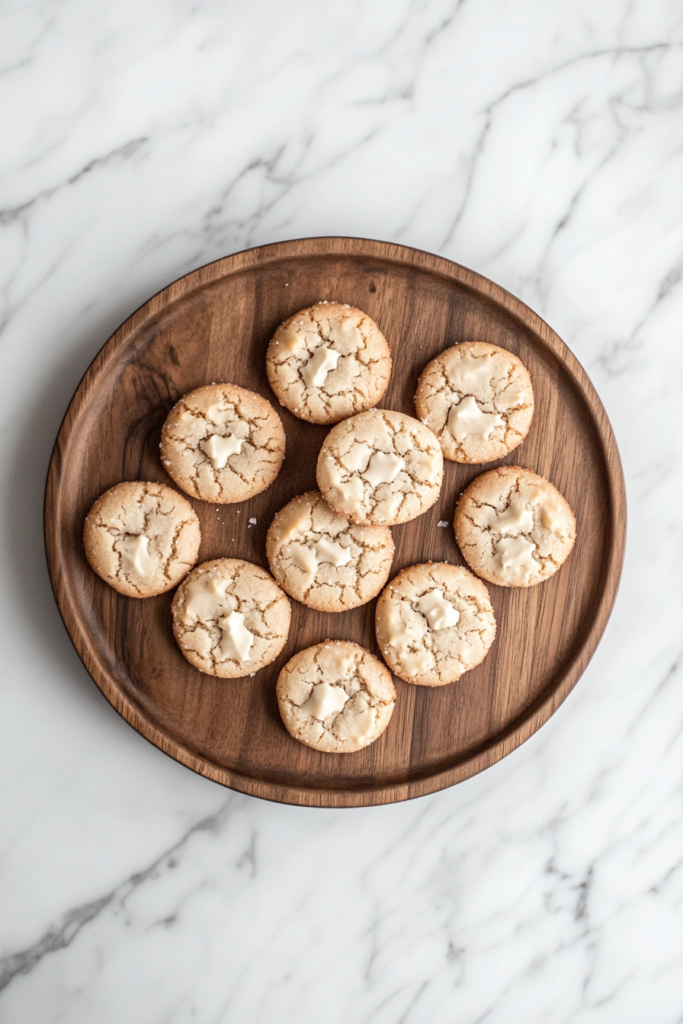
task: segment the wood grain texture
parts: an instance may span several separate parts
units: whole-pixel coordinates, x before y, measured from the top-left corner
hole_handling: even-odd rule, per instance
[[[135,729],[170,756],[215,781],[253,795],[296,804],[339,807],[383,803],[419,796],[454,784],[488,767],[522,743],[550,717],[581,676],[604,630],[615,597],[623,557],[626,513],[621,463],[606,413],[583,369],[556,334],[524,304],[485,278],[431,254],[387,243],[351,238],[318,238],[281,243],[249,250],[205,266],[158,293],[119,328],[89,367],[70,404],[56,442],[48,476],[45,511],[47,555],[54,593],[67,629],[84,664],[108,700]],[[451,528],[437,528],[438,520],[451,520],[459,492],[479,473],[500,464],[521,464],[550,479],[569,500],[577,516],[578,538],[570,559],[552,579],[526,591],[489,587],[499,633],[487,660],[452,686],[420,689],[395,679],[399,699],[390,727],[377,743],[353,755],[322,754],[298,744],[284,731],[277,709],[274,685],[281,666],[298,650],[327,638],[356,640],[378,654],[373,627],[375,602],[340,615],[314,612],[294,602],[290,642],[276,663],[243,680],[223,681],[198,673],[181,656],[171,634],[171,593],[139,602],[116,594],[87,567],[81,540],[84,517],[97,495],[118,481],[141,479],[171,484],[157,455],[161,426],[170,408],[184,392],[208,382],[232,382],[260,393],[277,406],[287,433],[287,456],[280,477],[266,492],[240,505],[220,507],[192,500],[202,526],[201,561],[220,556],[241,556],[266,567],[264,537],[275,512],[295,495],[315,486],[316,457],[328,429],[301,422],[279,407],[267,384],[264,356],[271,335],[282,319],[321,299],[336,299],[362,309],[376,320],[392,347],[395,368],[383,406],[414,415],[413,398],[420,370],[443,348],[471,338],[501,345],[518,355],[530,370],[537,400],[534,420],[526,442],[504,459],[481,467],[448,463],[438,504],[417,520],[393,529],[397,549],[392,574],[407,565],[432,559],[463,565]]]

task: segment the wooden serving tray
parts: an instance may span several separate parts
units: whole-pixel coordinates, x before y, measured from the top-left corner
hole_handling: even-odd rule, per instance
[[[432,254],[376,241],[334,237],[298,240],[251,249],[207,265],[167,287],[134,313],[104,346],[83,377],[63,420],[49,469],[45,511],[47,555],[56,601],[77,652],[105,697],[136,730],[170,756],[215,781],[253,795],[295,804],[338,807],[377,804],[411,798],[450,786],[488,767],[522,743],[550,717],[579,679],[600,640],[615,598],[625,540],[625,493],[617,447],[604,409],[584,370],[557,335],[523,303],[480,275]],[[489,587],[498,625],[498,637],[483,664],[444,688],[421,688],[396,680],[398,700],[390,727],[373,746],[351,755],[322,754],[293,741],[280,722],[274,690],[279,670],[296,651],[328,638],[355,640],[379,655],[373,628],[375,602],[340,615],[312,611],[294,602],[289,644],[275,663],[242,680],[219,680],[192,669],[175,645],[171,629],[171,593],[142,601],[118,595],[90,570],[82,548],[83,519],[95,499],[115,482],[140,479],[171,484],[157,453],[161,427],[170,408],[183,393],[207,382],[232,382],[266,396],[279,411],[287,434],[287,456],[280,476],[268,490],[243,504],[221,507],[192,500],[202,527],[200,562],[220,556],[239,556],[266,567],[264,536],[275,513],[294,495],[315,487],[316,457],[328,428],[306,424],[280,408],[267,384],[264,356],[275,327],[292,313],[324,298],[358,306],[376,320],[393,348],[394,368],[384,406],[414,415],[413,397],[421,368],[442,349],[468,339],[499,344],[517,354],[530,370],[536,398],[535,416],[527,440],[505,459],[479,467],[446,463],[443,492],[436,506],[415,521],[392,529],[397,547],[392,575],[409,564],[430,560],[464,564],[451,525],[458,493],[480,472],[501,464],[519,464],[552,480],[576,512],[578,536],[571,558],[552,579],[527,590]]]

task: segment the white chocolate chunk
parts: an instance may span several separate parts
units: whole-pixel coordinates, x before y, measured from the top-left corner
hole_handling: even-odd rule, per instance
[[[374,488],[383,483],[391,483],[405,467],[404,459],[400,456],[393,454],[387,454],[379,452],[375,452],[370,458],[368,468],[361,475]]]
[[[353,654],[347,649],[342,649],[334,648],[329,660],[331,669],[335,672],[337,678],[345,678],[350,675],[355,666],[354,658]]]
[[[301,711],[321,721],[327,719],[330,715],[339,713],[343,708],[350,697],[341,686],[329,685],[326,681],[314,685],[310,695],[304,704],[299,707]]]
[[[419,452],[413,451],[412,466],[413,472],[423,481],[440,475],[442,464],[441,452],[437,449],[430,451]]]
[[[289,551],[293,564],[298,568],[310,576],[314,576],[318,567],[318,559],[315,551],[303,544],[299,543],[292,543],[289,547]]]
[[[225,597],[230,580],[207,574],[201,575],[186,587],[186,598],[183,619],[184,624],[189,625],[194,619],[210,619],[219,601]]]
[[[350,549],[343,546],[338,542],[327,539],[323,537],[313,546],[319,563],[329,563],[336,567],[341,567],[351,562],[352,556]]]
[[[460,618],[460,612],[445,598],[442,589],[434,589],[423,596],[416,603],[417,609],[426,617],[431,629],[440,630],[456,626]]]
[[[477,390],[490,384],[494,371],[493,356],[489,354],[478,356],[468,354],[461,357],[454,365],[449,375],[449,381],[457,386],[459,390],[464,390],[462,384],[464,383],[468,390]]]
[[[539,510],[541,523],[543,527],[561,538],[567,537],[566,521],[566,517],[563,510],[550,496],[546,496],[540,505]]]
[[[118,549],[121,555],[122,568],[125,573],[145,578],[152,576],[157,568],[157,561],[149,552],[149,538],[144,535],[133,535],[127,534],[118,542]]]
[[[448,418],[448,429],[455,439],[460,442],[471,436],[488,439],[495,428],[506,425],[504,419],[497,413],[487,413],[481,410],[474,396],[468,395],[461,400],[458,404],[451,407]]]
[[[212,404],[206,411],[206,418],[212,422],[216,423],[219,422],[225,410],[221,402]],[[187,411],[182,414],[182,418],[186,417],[189,419],[193,418],[191,412]]]
[[[374,727],[375,721],[375,715],[371,707],[367,707],[361,712],[353,716],[344,729],[344,738],[351,739],[359,742],[366,739],[371,733]]]
[[[278,344],[280,348],[289,353],[294,354],[304,345],[305,341],[301,334],[294,329],[290,328],[284,336],[279,340]]]
[[[515,535],[532,531],[534,523],[532,510],[526,507],[524,503],[519,497],[515,497],[504,512],[499,515],[493,525],[494,529],[505,535]]]
[[[339,509],[350,514],[356,514],[361,511],[364,493],[362,481],[356,476],[347,481],[343,481],[340,472],[336,466],[332,466],[330,470],[332,497]]]
[[[502,570],[509,576],[515,575],[519,572],[526,580],[537,568],[537,564],[532,556],[537,545],[522,536],[503,538],[496,543],[495,550]]]
[[[393,603],[389,605],[387,640],[390,645],[396,648],[399,653],[407,649],[411,644],[420,643],[425,634],[426,630],[416,622],[409,621],[409,606],[403,602],[399,606]]]
[[[336,567],[345,566],[352,558],[352,553],[348,548],[344,548],[341,544],[323,537],[311,547],[300,543],[292,543],[289,547],[289,553],[294,565],[306,573],[308,577],[313,577],[321,563],[329,563]]]
[[[497,398],[497,404],[499,408],[503,407],[505,411],[510,411],[522,405],[526,396],[526,388],[524,382],[516,382],[504,390]]]
[[[226,467],[228,458],[232,455],[240,453],[245,440],[238,438],[231,434],[224,437],[219,435],[214,434],[207,439],[200,442],[198,447],[208,456],[215,470],[220,470]]]
[[[286,529],[281,533],[282,541],[285,542],[304,530],[310,528],[311,516],[309,507],[307,505],[299,511],[297,515],[293,517]]]
[[[336,367],[341,354],[325,346],[316,349],[302,369],[301,374],[307,387],[322,387],[329,372]]]
[[[231,611],[228,615],[220,619],[218,624],[222,631],[222,637],[219,648],[225,658],[230,658],[242,664],[250,659],[250,651],[254,641],[254,635],[244,626],[244,614],[236,611]]]
[[[435,657],[428,651],[425,650],[416,652],[405,651],[399,653],[399,658],[400,664],[407,675],[412,676],[429,672],[435,666]]]

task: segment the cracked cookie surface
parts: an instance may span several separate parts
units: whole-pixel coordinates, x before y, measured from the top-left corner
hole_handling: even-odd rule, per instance
[[[196,389],[183,396],[170,411],[162,430],[160,450],[163,465],[172,478],[185,492],[198,499],[219,504],[225,504],[243,501],[265,490],[278,476],[285,454],[285,433],[279,417],[269,402],[259,395],[232,384],[211,384]]]
[[[334,511],[316,490],[294,497],[274,518],[266,537],[266,551],[272,574],[288,594],[308,607],[327,612],[340,612],[365,604],[379,593],[389,576],[394,553],[394,543],[389,527],[354,525]]]
[[[376,612],[376,635],[383,657],[393,672],[407,682],[427,686],[442,686],[453,682],[484,659],[495,639],[496,622],[486,586],[465,568],[445,563],[426,563],[411,566],[401,571],[384,590],[378,601]]]
[[[266,365],[269,382],[279,401],[297,417],[318,424],[333,424],[376,405],[383,398],[388,386],[392,363],[390,349],[377,324],[366,314],[351,306],[333,302],[322,302],[297,312],[276,330],[267,350]]]
[[[327,436],[320,451],[317,467],[317,482],[323,497],[334,510],[355,524],[394,525],[414,519],[432,506],[439,496],[443,475],[443,457],[437,438],[430,429],[412,417],[390,410],[372,410],[350,418],[336,425]]]
[[[514,354],[500,347],[481,342],[465,342],[445,350],[427,365],[421,375],[415,397],[415,404],[418,418],[433,430],[439,440],[445,458],[462,463],[484,463],[504,457],[524,440],[530,428],[534,409],[534,397],[529,371]]]
[[[525,468],[506,466],[485,473],[476,478],[461,495],[455,512],[454,525],[456,540],[465,559],[475,573],[490,582],[501,586],[528,587],[539,583],[553,575],[567,559],[574,545],[576,534],[575,516],[565,498],[549,481]]]
[[[395,706],[396,692],[390,673],[384,665],[366,649],[352,642],[329,640],[298,653],[284,666],[277,681],[276,692],[281,716],[286,729],[295,740],[319,751],[337,753],[349,753],[362,749],[375,741],[387,728]]]
[[[245,560],[223,558],[213,560],[196,567],[178,589],[172,603],[173,631],[179,647],[185,657],[194,667],[207,674],[224,678],[234,678],[250,675],[275,659],[286,642],[290,624],[290,602],[278,585],[264,569]]]
[[[93,570],[114,589],[127,596],[145,598],[166,592],[178,584],[196,563],[201,537],[199,521],[192,507],[185,498],[166,485],[148,482],[123,482],[107,490],[93,505],[85,519],[83,537],[86,557]]]

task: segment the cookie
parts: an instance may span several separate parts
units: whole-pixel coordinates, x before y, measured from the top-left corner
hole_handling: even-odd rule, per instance
[[[467,563],[481,578],[500,586],[529,587],[541,582],[554,574],[569,556],[575,541],[576,525],[572,510],[564,498],[549,481],[526,469],[514,466],[505,466],[479,475],[461,495],[456,510],[454,524],[456,540]]]
[[[266,366],[269,382],[280,403],[300,419],[319,424],[332,424],[375,406],[383,397],[387,389],[391,371],[391,353],[385,338],[376,323],[365,313],[348,305],[334,302],[321,302],[298,312],[283,323],[274,334],[267,351]]]
[[[335,513],[316,490],[294,497],[274,518],[266,538],[266,553],[273,576],[288,594],[308,607],[327,612],[342,612],[366,603],[377,595],[388,579],[394,554],[393,539],[389,527],[352,525],[343,517]]]
[[[127,596],[144,598],[163,593],[173,588],[185,577],[197,560],[201,537],[199,521],[189,502],[174,490],[162,484],[147,482],[123,482],[112,487],[96,500],[85,519],[83,535],[86,558],[95,572],[114,589]]]
[[[298,653],[284,666],[277,681],[276,694],[283,723],[292,737],[301,743],[323,752],[348,753],[362,749],[375,741],[387,728],[394,709],[396,693],[390,674],[384,665],[366,649],[352,642],[329,640]]]
[[[252,674],[275,659],[285,645],[288,636],[291,612],[289,600],[269,574],[259,566],[240,559],[221,558],[204,563],[193,570],[175,594],[172,605],[173,630],[177,642],[184,656],[194,667],[207,674],[224,678],[234,678]]]
[[[407,682],[431,687],[447,685],[483,661],[495,638],[496,632],[495,617],[485,585],[465,568],[443,563],[430,563],[411,566],[401,571],[383,591],[376,608],[376,635],[383,657],[393,672]]]
[[[534,395],[528,370],[514,354],[500,347],[480,342],[465,342],[445,350],[426,366],[420,378],[415,398],[417,415],[438,437],[445,458],[460,463],[484,463],[504,457],[524,440],[530,427],[534,409]]]
[[[394,525],[414,519],[432,506],[439,496],[443,475],[443,456],[437,439],[430,429],[411,417],[391,410],[373,410],[352,417],[333,427],[325,439],[319,455],[317,467],[317,482],[323,497],[335,511],[356,524]]]
[[[219,504],[228,504],[243,501],[265,490],[278,476],[285,454],[285,435],[280,418],[267,400],[252,392],[232,384],[211,384],[196,389],[183,396],[169,413],[162,430],[160,449],[163,465],[175,483],[187,493],[201,500]]]

